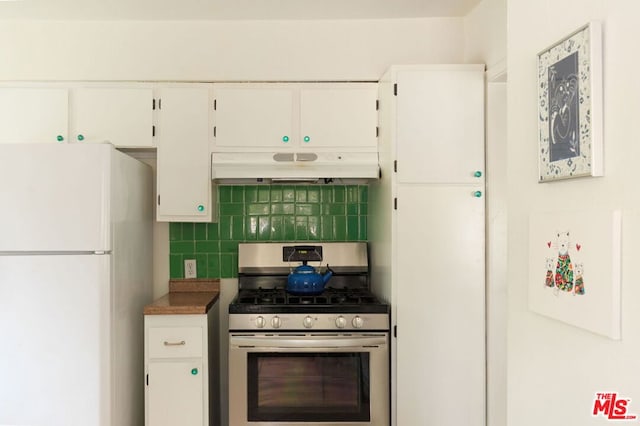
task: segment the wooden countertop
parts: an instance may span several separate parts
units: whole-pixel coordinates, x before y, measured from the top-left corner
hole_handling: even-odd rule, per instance
[[[220,287],[218,279],[184,279],[182,280],[171,280],[169,283],[169,293],[157,299],[150,304],[145,306],[143,311],[145,315],[206,314],[209,310],[218,300]]]

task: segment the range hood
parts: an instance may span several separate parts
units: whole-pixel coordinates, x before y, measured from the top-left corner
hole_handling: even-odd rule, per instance
[[[350,153],[337,153],[286,152],[280,153],[212,153],[212,180],[257,179],[270,179],[274,182],[281,181],[300,181],[322,179],[378,179],[379,173],[378,154],[370,152]]]

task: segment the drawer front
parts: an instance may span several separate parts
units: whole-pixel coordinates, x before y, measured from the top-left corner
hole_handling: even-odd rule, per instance
[[[202,350],[203,346],[202,337],[203,331],[201,327],[153,327],[148,329],[149,358],[185,358],[202,357]]]

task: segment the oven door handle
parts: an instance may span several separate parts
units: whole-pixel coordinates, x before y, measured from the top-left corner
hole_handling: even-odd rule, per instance
[[[230,345],[237,347],[274,348],[315,348],[320,349],[343,348],[351,348],[374,347],[383,346],[387,344],[386,336],[354,336],[346,337],[312,338],[278,337],[238,336],[232,336],[230,340]]]

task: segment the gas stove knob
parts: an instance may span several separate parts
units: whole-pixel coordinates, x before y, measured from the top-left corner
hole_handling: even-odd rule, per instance
[[[275,316],[271,319],[271,323],[272,327],[276,329],[281,327],[282,323],[281,317]]]
[[[255,323],[258,328],[264,328],[266,324],[264,317],[260,316],[259,316],[255,319]]]
[[[311,328],[313,325],[313,318],[310,316],[306,316],[303,320],[303,326],[306,328]]]
[[[336,327],[341,329],[345,327],[347,323],[346,319],[342,316],[338,316],[335,321]]]
[[[355,316],[352,321],[352,323],[353,327],[358,329],[363,327],[364,321],[360,316]]]

